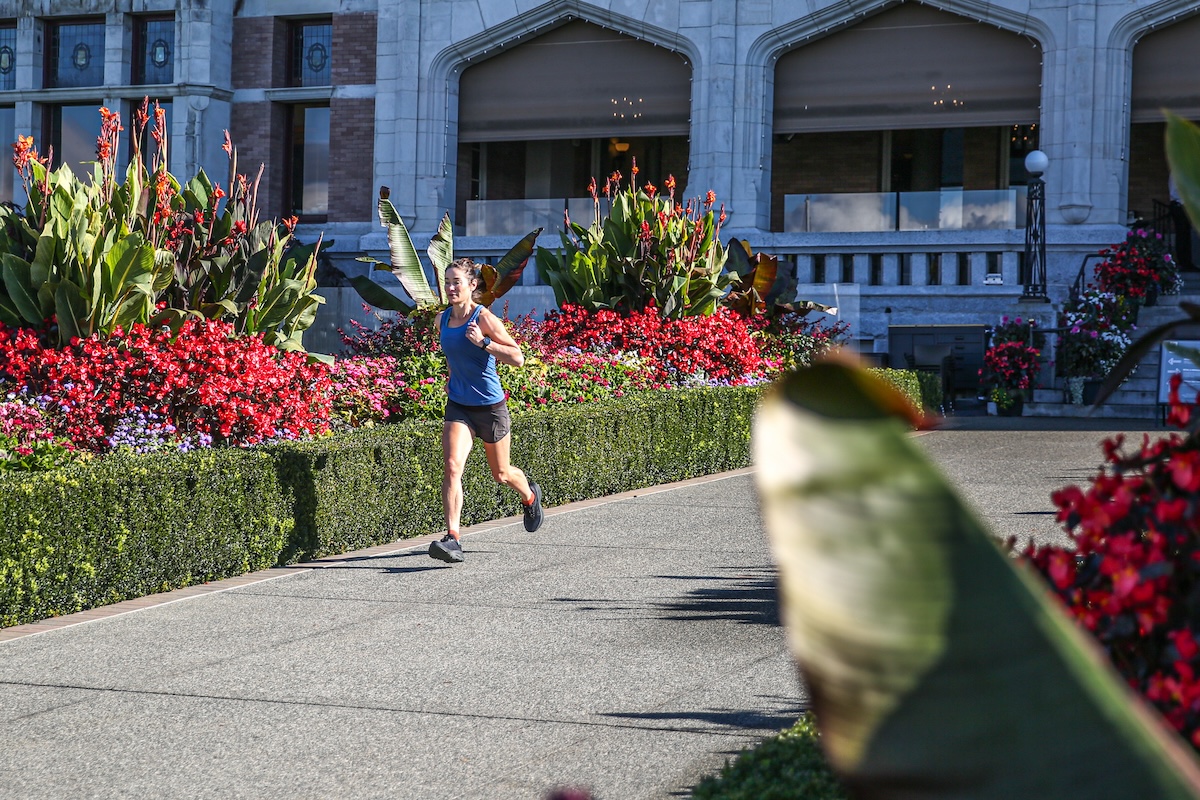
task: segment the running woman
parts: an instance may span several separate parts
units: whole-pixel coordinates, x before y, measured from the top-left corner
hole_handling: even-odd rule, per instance
[[[496,368],[497,360],[518,368],[524,364],[524,354],[499,319],[475,300],[480,280],[479,267],[468,257],[454,260],[445,272],[445,289],[450,305],[438,315],[437,321],[442,349],[446,357],[449,371],[448,393],[442,439],[444,459],[442,493],[447,531],[443,538],[430,544],[429,555],[450,564],[464,561],[459,531],[463,500],[462,473],[475,436],[482,439],[493,479],[519,492],[524,506],[524,525],[527,531],[537,531],[543,520],[540,487],[510,462],[510,416]]]

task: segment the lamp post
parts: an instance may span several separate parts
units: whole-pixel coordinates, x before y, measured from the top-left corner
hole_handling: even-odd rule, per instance
[[[1045,183],[1042,177],[1048,165],[1048,159],[1045,153],[1035,149],[1026,156],[1025,168],[1030,177],[1027,188],[1027,201],[1024,260],[1025,264],[1024,289],[1022,300],[1048,302],[1045,227]]]

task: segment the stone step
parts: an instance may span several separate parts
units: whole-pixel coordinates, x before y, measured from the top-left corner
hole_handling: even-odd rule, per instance
[[[1157,404],[1107,403],[1092,413],[1091,406],[1048,402],[1034,402],[1024,404],[1024,415],[1034,417],[1085,417],[1123,419],[1157,419],[1161,416]]]

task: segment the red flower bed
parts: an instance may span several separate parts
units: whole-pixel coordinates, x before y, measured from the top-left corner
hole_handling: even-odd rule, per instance
[[[1075,550],[1053,547],[1030,548],[1025,554],[1044,575],[1080,624],[1096,636],[1123,677],[1162,713],[1168,722],[1200,749],[1200,652],[1196,637],[1200,629],[1200,436],[1175,433],[1152,442],[1147,435],[1133,453],[1123,453],[1123,437],[1104,441],[1106,468],[1085,488],[1070,486],[1052,495],[1062,521],[1075,543]],[[1179,375],[1172,379],[1170,422],[1183,428],[1198,409],[1178,402]]]
[[[45,331],[0,327],[0,381],[46,402],[46,420],[55,433],[86,449],[101,452],[119,444],[193,446],[215,444],[245,446],[275,439],[292,439],[326,431],[329,413],[329,370],[322,365],[309,365],[304,353],[284,353],[255,336],[235,336],[231,324],[194,320],[186,322],[176,334],[165,328],[152,330],[139,325],[107,338],[73,339],[66,348],[55,348]]]
[[[752,336],[752,330],[745,319],[723,307],[710,316],[695,316],[676,320],[664,319],[653,306],[624,316],[608,309],[590,313],[580,307],[567,305],[560,311],[550,313],[540,328],[543,346],[550,351],[572,347],[585,351],[633,353],[645,359],[654,380],[664,384],[677,384],[681,376],[692,376],[702,372],[709,380],[737,385],[775,365],[763,358]]]

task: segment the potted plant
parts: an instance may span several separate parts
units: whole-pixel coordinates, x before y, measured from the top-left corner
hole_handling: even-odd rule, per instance
[[[1098,389],[1104,378],[1119,361],[1131,344],[1130,331],[1134,329],[1131,306],[1125,297],[1090,286],[1082,294],[1066,303],[1059,319],[1059,327],[1067,329],[1058,336],[1055,359],[1056,371],[1067,380],[1067,390],[1071,402],[1090,404],[1094,403]]]
[[[1171,255],[1161,233],[1145,228],[1137,228],[1129,231],[1124,241],[1099,251],[1105,258],[1095,267],[1095,277],[1100,290],[1128,297],[1147,306],[1154,305],[1159,294],[1178,294],[1182,287],[1178,267]]]
[[[987,399],[995,404],[997,416],[1020,416],[1023,412],[1023,406],[1027,395],[1033,388],[1040,368],[1039,359],[1041,352],[1026,340],[993,341],[993,344],[985,351],[983,368],[981,374]]]

